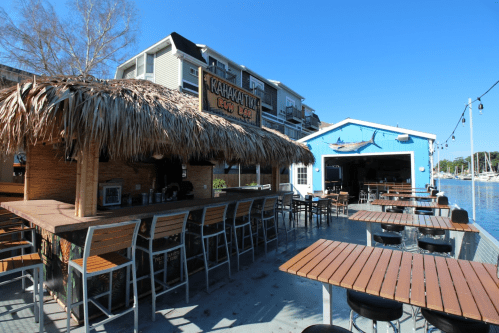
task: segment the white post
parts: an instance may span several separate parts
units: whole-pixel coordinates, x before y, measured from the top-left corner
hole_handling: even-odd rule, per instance
[[[440,162],[439,151],[440,153],[438,142],[437,143],[437,147],[438,163],[438,173],[437,171],[438,177],[438,188],[439,192],[441,190],[441,186],[440,182],[441,178],[440,169]]]
[[[260,166],[258,163],[256,166],[256,181],[258,185],[261,185],[261,181]]]
[[[333,286],[328,283],[322,283],[323,301],[323,324],[333,325],[333,318],[332,314],[333,306],[333,300],[332,287]]]
[[[239,184],[238,186],[240,187],[241,185],[241,166],[239,163],[238,168]]]
[[[476,218],[475,197],[475,177],[474,162],[473,135],[473,128],[472,109],[472,105],[471,98],[469,98],[469,107],[470,121],[470,125],[471,157],[472,181],[472,195],[473,215],[473,221],[476,222]]]

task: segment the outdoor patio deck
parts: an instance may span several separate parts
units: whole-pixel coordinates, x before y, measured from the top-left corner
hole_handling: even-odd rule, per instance
[[[176,293],[166,295],[158,299],[157,306],[158,311],[155,322],[150,321],[151,302],[150,297],[143,297],[139,303],[139,332],[300,332],[309,325],[322,322],[322,292],[320,283],[279,271],[278,267],[290,258],[320,238],[366,244],[365,222],[350,221],[343,215],[338,219],[334,216],[329,226],[325,223],[318,229],[314,221],[306,230],[303,226],[297,230],[295,242],[292,234],[289,235],[290,241],[286,248],[284,233],[280,235],[279,249],[276,253],[274,244],[270,244],[268,256],[265,257],[262,245],[256,250],[255,263],[251,263],[251,254],[241,256],[241,272],[236,271],[235,259],[232,263],[232,280],[228,278],[226,268],[222,267],[210,272],[211,294],[206,293],[204,272],[195,273],[189,280],[191,297],[188,305],[185,301],[184,289],[180,288]],[[32,311],[28,309],[13,315],[0,317],[0,332],[36,332],[38,328],[33,319]],[[45,295],[45,332],[65,332],[66,313],[50,296]],[[344,288],[333,287],[334,303],[333,318],[334,324],[347,328],[350,310],[346,302],[346,292]],[[133,315],[130,313],[121,320],[115,321],[98,328],[97,332],[131,332],[133,328]],[[17,292],[3,294],[0,303],[0,313],[12,305],[23,303],[22,298],[30,299],[30,294],[21,295]],[[410,306],[404,306],[404,315],[401,320],[402,332],[413,332]],[[361,205],[350,205],[349,216],[361,209],[382,210],[379,206]],[[370,332],[369,321],[359,319],[360,327]],[[409,250],[414,244],[415,232],[409,233]],[[417,325],[418,331],[422,333],[423,319],[418,317]],[[77,327],[72,320],[73,328],[72,332],[84,332],[83,327]],[[380,329],[384,331],[385,323],[380,323]],[[490,332],[499,332],[499,328],[495,327]],[[379,230],[377,223],[372,229]]]

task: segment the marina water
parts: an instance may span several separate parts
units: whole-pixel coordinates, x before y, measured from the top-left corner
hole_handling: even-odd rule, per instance
[[[475,181],[476,209],[476,222],[492,235],[495,239],[499,240],[499,182],[485,182]],[[440,190],[445,192],[445,195],[449,198],[449,202],[452,207],[455,204],[468,211],[469,218],[472,219],[473,215],[472,198],[472,181],[465,180],[445,179],[440,179]],[[436,183],[437,189],[439,186],[439,181],[437,178]]]

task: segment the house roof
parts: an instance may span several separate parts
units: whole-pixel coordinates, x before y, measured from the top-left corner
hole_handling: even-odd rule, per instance
[[[177,33],[172,31],[171,35],[170,35],[174,43],[176,48],[180,51],[191,56],[196,59],[204,63],[206,63],[205,59],[202,56],[201,52],[199,48],[196,44]]]
[[[297,97],[303,100],[305,99],[304,97],[299,94],[295,91],[290,88],[283,83],[279,81],[273,80],[268,80],[271,82],[275,84],[283,89],[288,91],[289,92],[293,94]]]
[[[296,141],[302,142],[306,142],[316,137],[326,133],[334,130],[347,124],[355,124],[363,126],[372,127],[390,131],[397,132],[403,134],[407,134],[420,137],[425,138],[432,140],[436,140],[436,135],[428,133],[411,130],[398,127],[390,126],[359,120],[348,118],[335,124],[322,129],[312,134],[302,138]]]

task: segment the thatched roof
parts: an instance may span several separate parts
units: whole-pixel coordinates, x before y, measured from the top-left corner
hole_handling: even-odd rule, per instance
[[[65,141],[67,150],[73,144],[76,152],[94,139],[101,147],[106,147],[112,158],[132,158],[143,153],[158,153],[166,155],[178,155],[184,159],[204,157],[247,164],[256,163],[264,165],[286,165],[297,162],[308,164],[314,162],[314,157],[306,146],[291,140],[278,132],[265,128],[261,129],[250,126],[242,126],[210,113],[198,111],[198,98],[143,80],[113,80],[105,81],[88,78],[68,77],[50,77],[28,81],[0,91],[0,147],[4,152],[13,153],[22,147],[43,142]]]

